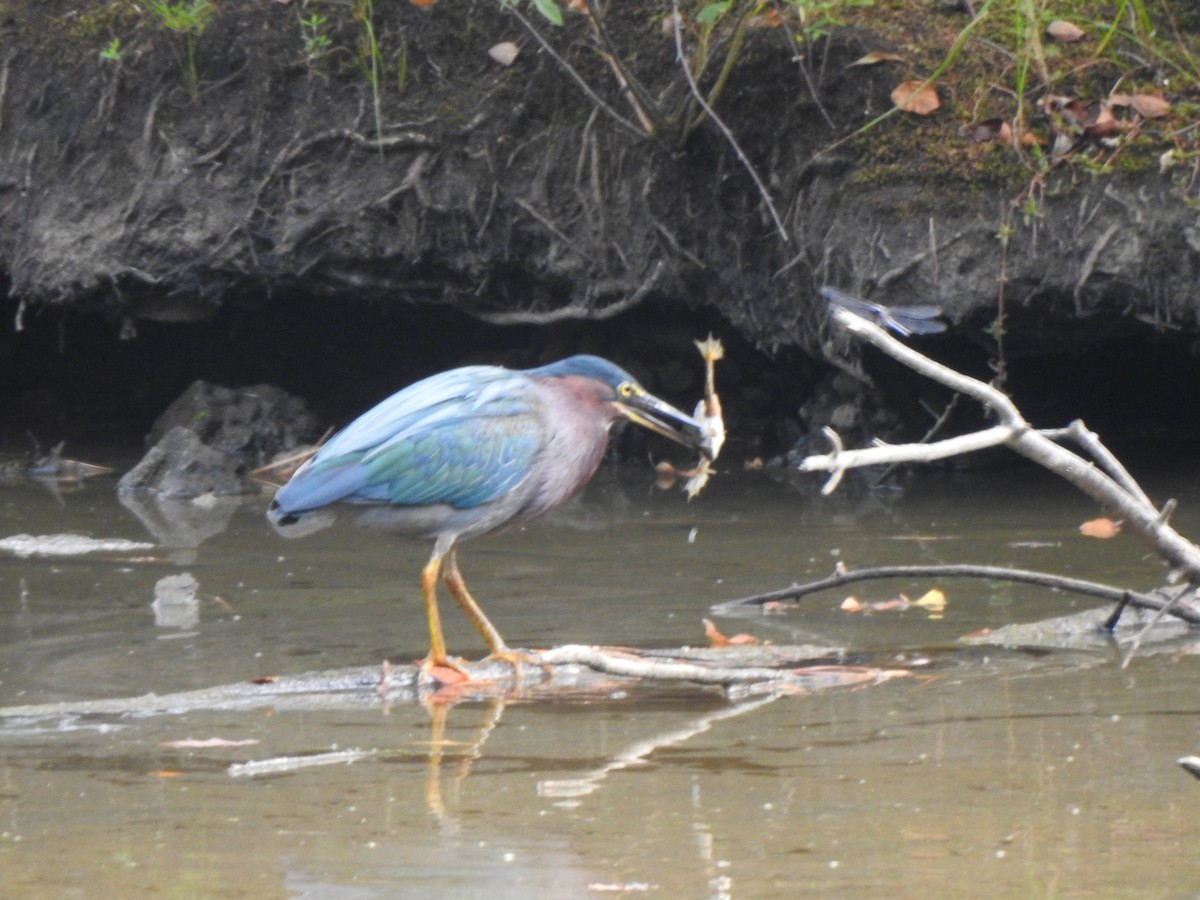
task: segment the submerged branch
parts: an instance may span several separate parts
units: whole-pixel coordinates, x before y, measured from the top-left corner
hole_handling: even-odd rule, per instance
[[[1200,624],[1200,613],[1189,607],[1180,605],[1171,597],[1128,590],[1101,583],[1036,571],[981,565],[949,564],[935,565],[887,566],[847,571],[839,571],[823,579],[778,590],[744,597],[718,604],[713,611],[720,613],[728,613],[740,608],[795,600],[808,595],[861,581],[898,578],[972,578],[1033,584],[1052,589],[1092,596],[1130,606],[1153,610],[1172,615],[1190,624]]]

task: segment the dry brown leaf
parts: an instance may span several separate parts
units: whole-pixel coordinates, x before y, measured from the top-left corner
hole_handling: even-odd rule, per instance
[[[861,57],[848,65],[848,67],[877,65],[886,62],[903,62],[904,58],[898,54],[876,51],[872,51]]]
[[[1078,41],[1086,37],[1086,32],[1074,24],[1064,20],[1055,20],[1047,26],[1046,33],[1053,39],[1057,41],[1069,43]]]
[[[1160,118],[1169,114],[1171,107],[1167,101],[1158,96],[1146,94],[1135,94],[1131,98],[1130,104],[1135,111],[1145,118]]]
[[[1121,522],[1103,517],[1084,522],[1079,527],[1080,532],[1086,536],[1101,539],[1111,539],[1121,533]]]
[[[933,84],[914,80],[901,82],[891,93],[892,102],[903,111],[918,115],[929,115],[940,107],[936,89]]]
[[[518,46],[512,42],[501,42],[489,48],[488,55],[495,61],[505,66],[510,66],[514,63],[518,56],[520,51]]]

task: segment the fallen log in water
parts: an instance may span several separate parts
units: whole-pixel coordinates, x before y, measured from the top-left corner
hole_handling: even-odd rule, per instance
[[[0,708],[0,719],[37,719],[67,716],[107,715],[126,716],[172,715],[198,711],[274,708],[330,708],[429,701],[448,702],[502,698],[541,699],[685,683],[707,690],[716,688],[741,695],[752,693],[805,693],[842,686],[871,684],[909,673],[905,671],[839,663],[840,652],[827,647],[758,645],[662,650],[566,645],[543,651],[525,651],[518,668],[497,659],[462,663],[463,672],[438,668],[423,673],[419,664],[351,668],[265,678],[170,694],[149,693],[127,698],[71,701]]]

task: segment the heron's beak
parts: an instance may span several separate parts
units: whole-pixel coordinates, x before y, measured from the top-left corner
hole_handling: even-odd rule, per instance
[[[624,416],[635,423],[682,445],[699,451],[711,460],[712,454],[702,424],[692,417],[650,394],[644,392],[616,401],[615,405]]]

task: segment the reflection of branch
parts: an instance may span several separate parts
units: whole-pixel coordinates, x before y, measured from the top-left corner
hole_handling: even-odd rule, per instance
[[[936,565],[884,566],[850,571],[840,571],[824,579],[771,592],[744,597],[719,604],[713,610],[719,614],[730,613],[737,608],[798,599],[806,595],[860,581],[893,578],[974,578],[1034,584],[1053,589],[1093,596],[1120,603],[1169,613],[1191,624],[1200,624],[1200,613],[1186,606],[1177,605],[1174,597],[1131,591],[1095,582],[1035,571],[992,566],[948,564]]]
[[[736,717],[770,703],[779,698],[780,694],[770,694],[758,699],[722,709],[697,718],[683,727],[648,738],[631,744],[613,756],[603,765],[577,778],[545,780],[538,783],[537,792],[540,797],[568,798],[584,796],[595,791],[608,774],[635,765],[643,764],[648,756],[662,748],[682,743],[710,729],[714,723],[726,719]]]
[[[1083,425],[1072,426],[1071,435],[1100,462],[1100,466],[1053,442],[1049,436],[1032,428],[1009,397],[994,387],[935,362],[892,337],[875,324],[840,307],[832,312],[835,321],[855,336],[871,344],[914,371],[979,401],[995,413],[1001,424],[978,434],[952,439],[970,445],[973,441],[984,447],[1001,443],[1057,474],[1123,518],[1127,524],[1147,537],[1170,564],[1184,571],[1190,581],[1200,581],[1200,548],[1177,533],[1167,522],[1168,516],[1153,506],[1124,469]],[[945,449],[950,440],[931,445],[873,448],[807,458],[800,463],[801,471],[829,471],[837,473],[851,467],[905,459],[913,462],[943,457],[930,455],[935,447]]]
[[[677,57],[694,98],[721,132],[752,179],[771,216],[781,240],[788,243],[788,234],[764,184],[741,148],[733,134],[702,95],[689,67],[683,50],[681,30],[681,14],[679,8],[679,0],[672,0],[672,19]]]

